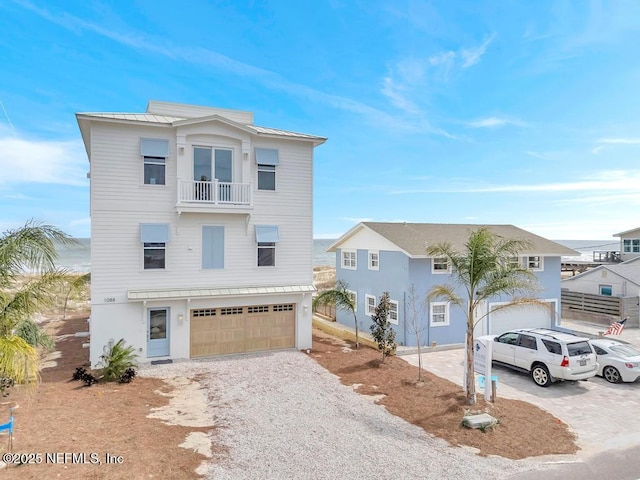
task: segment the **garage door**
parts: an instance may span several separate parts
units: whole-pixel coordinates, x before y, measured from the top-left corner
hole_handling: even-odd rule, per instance
[[[507,308],[493,312],[493,309],[502,304],[494,303],[489,305],[490,310],[489,321],[489,334],[500,334],[510,330],[524,328],[549,328],[554,325],[553,319],[556,308],[556,300],[546,300],[549,307],[541,306],[516,306]]]
[[[195,309],[190,312],[191,323],[190,334],[190,354],[192,358],[226,354],[252,352],[295,347],[295,311],[294,304],[276,304],[274,305],[257,305],[238,307]]]

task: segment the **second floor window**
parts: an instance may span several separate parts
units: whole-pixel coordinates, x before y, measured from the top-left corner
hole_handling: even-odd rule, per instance
[[[372,270],[379,270],[379,252],[377,251],[370,251],[368,252],[369,264],[369,269]]]
[[[356,251],[352,250],[342,250],[342,260],[341,264],[342,268],[349,269],[357,269]]]
[[[144,185],[165,185],[166,179],[165,180],[166,159],[162,157],[156,157],[144,156]]]
[[[526,265],[528,269],[533,270],[542,270],[542,258],[539,256],[530,256],[526,257]]]
[[[255,152],[257,168],[257,177],[258,190],[267,190],[276,191],[276,169],[279,164],[279,152],[277,149],[263,148],[256,148]]]
[[[640,253],[640,239],[623,239],[623,253]]]
[[[166,245],[169,241],[169,224],[140,224],[140,240],[143,245],[143,266],[144,270],[159,269],[166,269]]]
[[[166,243],[144,243],[144,269],[165,269],[166,251]]]
[[[146,185],[166,185],[166,160],[168,156],[169,144],[168,140],[163,139],[145,138],[141,138],[140,141],[141,154],[143,158],[143,183]]]
[[[436,257],[434,258],[433,259],[433,273],[448,273],[449,271],[449,265],[446,257]]]
[[[275,266],[275,248],[276,246],[274,242],[258,242],[258,253],[257,266]]]
[[[279,226],[275,225],[256,225],[257,261],[257,267],[276,266],[276,245],[280,240]]]
[[[269,190],[276,191],[276,166],[258,164],[257,168],[258,170],[258,190]]]

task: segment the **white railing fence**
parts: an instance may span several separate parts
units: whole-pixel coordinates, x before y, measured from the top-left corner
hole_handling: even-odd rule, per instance
[[[252,205],[252,200],[251,195],[252,191],[251,184],[211,181],[180,180],[178,191],[178,203],[185,203],[227,204],[244,205]]]

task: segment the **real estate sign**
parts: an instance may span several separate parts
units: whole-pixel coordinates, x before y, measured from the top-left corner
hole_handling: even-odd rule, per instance
[[[492,347],[493,343],[490,338],[477,337],[474,341],[474,372],[484,375],[485,381],[485,399],[490,399],[492,394],[491,389],[491,379]]]

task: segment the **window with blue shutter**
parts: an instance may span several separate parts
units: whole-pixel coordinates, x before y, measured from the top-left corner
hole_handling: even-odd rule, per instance
[[[224,268],[224,227],[220,226],[203,226],[202,235],[202,269],[220,269]]]
[[[169,224],[140,224],[140,240],[143,244],[144,260],[144,269],[165,269],[166,257],[166,245],[169,241]]]
[[[169,155],[169,142],[165,139],[140,138],[140,151],[144,161],[144,185],[166,185],[166,159]]]
[[[279,152],[277,149],[257,148],[255,149],[258,177],[258,190],[276,190],[276,166],[279,165]]]
[[[280,241],[279,228],[277,225],[256,225],[255,227],[257,247],[257,266],[275,266],[276,244]]]

